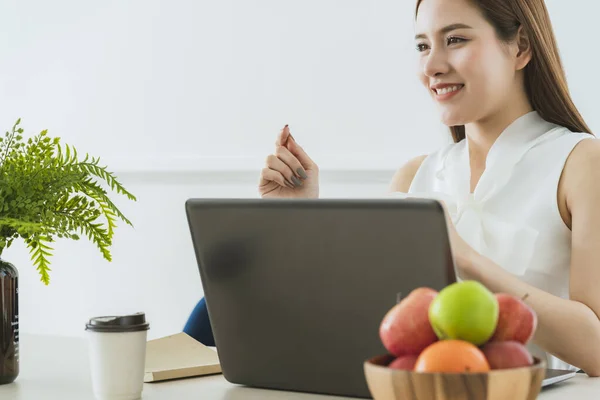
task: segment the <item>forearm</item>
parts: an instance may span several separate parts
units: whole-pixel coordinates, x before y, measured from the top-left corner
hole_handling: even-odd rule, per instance
[[[587,306],[580,302],[560,298],[530,285],[504,270],[488,258],[475,253],[470,255],[467,259],[459,261],[459,265],[464,265],[464,271],[467,277],[479,281],[495,293],[501,292],[510,294],[520,298],[527,297],[524,301],[533,308],[538,317],[538,325],[534,339],[535,343],[546,351],[570,364],[582,369],[590,376],[600,376],[600,321],[594,312]]]

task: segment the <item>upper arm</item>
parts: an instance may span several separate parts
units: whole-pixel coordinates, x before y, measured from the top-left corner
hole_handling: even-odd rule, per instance
[[[600,140],[588,139],[579,143],[572,152],[568,159],[564,169],[565,191],[565,199],[571,219],[572,243],[570,282],[570,298],[586,305],[590,308],[600,317],[600,293],[598,289],[600,285]]]
[[[411,185],[413,179],[417,171],[427,156],[428,155],[421,155],[410,160],[403,165],[394,175],[390,184],[389,192],[408,192]]]

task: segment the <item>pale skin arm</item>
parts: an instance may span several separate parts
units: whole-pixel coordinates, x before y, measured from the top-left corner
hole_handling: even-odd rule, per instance
[[[569,299],[563,299],[525,283],[486,257],[476,252],[462,240],[451,223],[449,227],[452,245],[457,265],[465,277],[479,281],[492,291],[506,293],[522,298],[527,295],[525,302],[534,309],[538,317],[538,327],[533,341],[544,350],[583,370],[590,376],[600,376],[600,284],[600,140],[585,140],[576,147],[566,163],[559,192],[559,202],[565,203],[568,214],[567,221],[572,227],[572,249],[570,275]],[[420,164],[417,157],[404,165],[394,176],[390,190],[407,191]]]

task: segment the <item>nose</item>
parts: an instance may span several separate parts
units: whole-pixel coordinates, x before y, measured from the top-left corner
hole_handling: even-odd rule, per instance
[[[431,77],[436,77],[448,73],[450,68],[447,60],[446,55],[443,49],[432,48],[429,53],[424,59],[423,64],[423,72],[426,76]]]

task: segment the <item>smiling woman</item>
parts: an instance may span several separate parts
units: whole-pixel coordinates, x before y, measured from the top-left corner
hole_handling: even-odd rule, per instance
[[[420,80],[440,109],[442,120],[450,130],[455,143],[435,153],[418,159],[399,170],[391,189],[416,196],[437,197],[445,203],[451,218],[450,229],[454,253],[461,277],[478,280],[495,292],[506,292],[519,297],[526,295],[528,303],[539,315],[539,325],[531,347],[533,353],[546,360],[550,368],[582,369],[594,376],[600,375],[600,298],[593,283],[600,281],[600,254],[595,244],[600,238],[600,214],[595,206],[600,198],[598,167],[600,163],[600,146],[593,136],[571,99],[544,0],[418,0],[415,21]]]
[[[524,300],[537,314],[539,325],[529,348],[534,355],[544,360],[550,368],[581,369],[593,376],[600,375],[600,297],[597,286],[600,281],[600,207],[600,147],[571,99],[544,0],[418,0],[415,19],[415,45],[419,59],[418,78],[440,110],[441,120],[450,130],[453,142],[428,155],[422,155],[407,162],[393,177],[390,188],[402,196],[435,198],[443,202],[448,212],[449,235],[459,277],[478,281],[495,293],[502,292]],[[262,198],[315,198],[319,196],[319,167],[294,138],[287,124],[276,137],[275,152],[267,157],[258,183]],[[197,309],[206,314],[204,302],[200,302]]]
[[[445,124],[449,126],[455,142],[465,138],[465,121],[473,120],[495,111],[507,104],[512,104],[515,109],[521,109],[527,101],[546,120],[568,128],[576,132],[589,132],[590,130],[571,99],[548,12],[543,1],[516,0],[512,1],[490,0],[463,1],[463,6],[443,0],[418,0],[416,8],[417,33],[415,37],[417,50],[421,53],[420,79],[423,84],[428,87],[440,105],[443,101],[442,117]],[[463,89],[469,93],[465,102],[458,105],[457,93]],[[477,103],[483,99],[487,100],[485,106]],[[465,87],[465,79],[469,79],[469,86]],[[452,103],[444,103],[451,99],[457,99]]]

